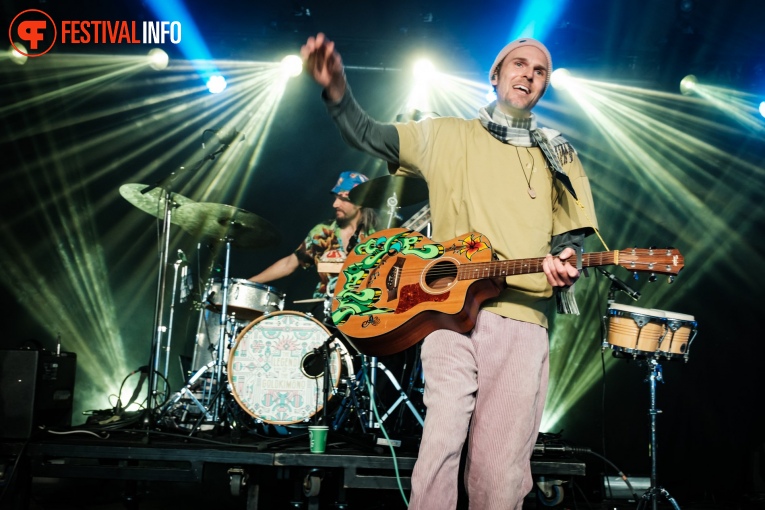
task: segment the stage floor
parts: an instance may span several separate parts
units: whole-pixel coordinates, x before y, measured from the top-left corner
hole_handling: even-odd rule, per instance
[[[138,428],[90,434],[82,431],[66,434],[40,433],[28,441],[0,440],[0,508],[12,510],[157,510],[213,508],[217,510],[298,509],[351,509],[356,510],[405,509],[416,452],[406,442],[394,449],[395,458],[388,446],[378,444],[377,436],[331,436],[325,454],[313,454],[309,451],[307,434],[299,430],[288,437],[239,436],[197,433],[193,437]],[[538,490],[532,491],[525,499],[523,508],[629,509],[638,507],[637,503],[624,500],[602,500],[583,484],[586,472],[585,460],[552,444],[538,443],[531,461],[535,482],[552,481],[562,489],[547,496]],[[683,510],[765,510],[765,499],[744,502],[732,496],[737,503],[681,500],[677,502]],[[467,499],[461,491],[458,510],[467,510]],[[674,508],[669,502],[659,499],[658,509]]]
[[[236,508],[240,509],[303,508],[308,510],[321,508],[388,509],[406,508],[402,494],[408,497],[416,452],[404,446],[394,449],[395,457],[387,445],[380,445],[377,436],[331,436],[325,454],[310,454],[307,436],[300,432],[285,438],[241,437],[193,437],[137,429],[112,431],[99,437],[83,433],[62,435],[44,434],[25,443],[7,441],[1,444],[7,472],[14,476],[3,502],[2,508],[58,509],[157,508]],[[535,455],[531,469],[537,477],[570,481],[585,474],[585,463],[570,455]]]

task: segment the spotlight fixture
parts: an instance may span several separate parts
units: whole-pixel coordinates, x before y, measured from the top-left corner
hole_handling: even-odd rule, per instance
[[[564,90],[568,87],[571,82],[571,74],[566,68],[560,68],[553,71],[550,77],[550,82],[552,86],[556,89],[560,90]]]
[[[765,118],[765,101],[764,101],[759,104],[759,112],[763,118],[764,116]]]
[[[206,84],[209,92],[215,94],[223,92],[227,85],[225,78],[221,75],[211,75]]]
[[[28,59],[28,57],[25,53],[28,51],[25,46],[18,42],[14,42],[9,48],[8,53],[10,60],[16,64],[20,65],[24,65]]]
[[[413,73],[416,79],[420,81],[423,80],[428,80],[433,74],[435,70],[435,67],[431,60],[425,59],[420,59],[414,63],[413,69]]]
[[[299,75],[302,71],[302,62],[301,58],[295,55],[288,55],[281,60],[281,68],[283,73],[288,77],[294,77]]]
[[[157,70],[163,70],[167,68],[169,61],[169,57],[165,51],[159,48],[154,48],[148,52],[149,61],[149,65],[152,69]]]
[[[691,95],[695,89],[698,83],[698,80],[695,75],[690,74],[686,76],[681,80],[680,84],[680,88],[681,94],[686,95]]]

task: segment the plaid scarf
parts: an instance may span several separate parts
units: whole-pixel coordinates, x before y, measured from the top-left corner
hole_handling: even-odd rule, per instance
[[[498,109],[495,101],[479,109],[479,120],[484,127],[492,136],[506,144],[523,147],[532,147],[538,145],[531,135],[531,131],[537,130],[541,131],[550,143],[551,148],[561,165],[571,162],[576,152],[569,142],[557,131],[547,128],[539,128],[536,121],[536,116],[532,113],[530,117],[520,119],[508,116]]]

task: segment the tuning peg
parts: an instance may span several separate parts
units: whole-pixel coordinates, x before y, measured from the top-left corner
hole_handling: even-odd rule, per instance
[[[674,275],[670,275],[668,278],[668,284],[672,284],[675,280],[675,276]]]
[[[657,279],[655,273],[651,273],[649,277],[648,276],[648,281],[651,283],[655,282]]]

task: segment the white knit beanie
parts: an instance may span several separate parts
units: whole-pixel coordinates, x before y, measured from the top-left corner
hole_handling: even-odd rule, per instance
[[[489,76],[490,82],[495,74],[498,66],[510,52],[520,47],[527,46],[532,46],[542,51],[546,57],[548,65],[545,86],[546,89],[549,84],[550,78],[553,70],[552,67],[552,61],[550,53],[544,44],[532,38],[522,38],[514,41],[505,46],[499,53],[490,69]]]

